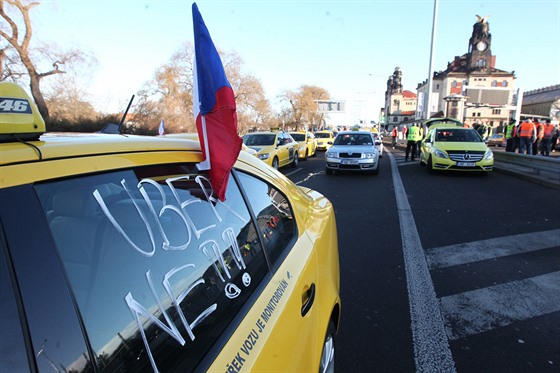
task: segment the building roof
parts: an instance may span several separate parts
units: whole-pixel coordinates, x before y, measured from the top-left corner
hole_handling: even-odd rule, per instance
[[[408,90],[404,90],[402,93],[403,97],[406,98],[415,98],[418,96],[413,92]]]
[[[528,91],[523,94],[523,105],[542,103],[552,102],[560,100],[560,84],[555,85],[534,90]]]

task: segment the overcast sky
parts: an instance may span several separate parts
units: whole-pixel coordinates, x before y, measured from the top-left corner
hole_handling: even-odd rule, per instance
[[[316,85],[327,89],[333,98],[347,101],[348,117],[375,116],[382,105],[387,79],[398,65],[402,70],[404,88],[415,92],[417,84],[428,78],[434,0],[347,0],[325,1],[297,0],[252,0],[232,1],[198,0],[197,4],[216,46],[221,50],[237,52],[244,59],[244,71],[259,79],[274,106],[276,96],[286,90],[296,90],[302,85]],[[167,62],[184,41],[193,41],[191,1],[169,0],[45,0],[31,12],[35,30],[34,38],[41,41],[56,42],[63,46],[76,46],[94,55],[100,63],[98,69],[94,72],[89,90],[97,108],[103,111],[124,110],[129,99],[154,73],[157,67]],[[449,62],[468,51],[468,42],[478,15],[488,17],[492,39],[491,51],[496,57],[496,68],[515,72],[517,87],[529,90],[560,83],[560,0],[439,0],[434,70],[444,70]]]

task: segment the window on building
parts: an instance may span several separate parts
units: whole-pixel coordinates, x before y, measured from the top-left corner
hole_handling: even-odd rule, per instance
[[[499,115],[501,113],[501,109],[493,109],[492,112],[492,114],[497,115]]]
[[[498,83],[497,80],[493,80],[491,84],[492,87],[497,87]]]
[[[505,80],[503,81],[502,82],[502,87],[507,87],[508,86],[508,82]]]
[[[456,88],[457,86],[457,81],[455,80],[453,80],[451,84],[452,89],[453,88]]]
[[[481,115],[480,111],[479,113],[478,111],[477,116],[480,117]]]

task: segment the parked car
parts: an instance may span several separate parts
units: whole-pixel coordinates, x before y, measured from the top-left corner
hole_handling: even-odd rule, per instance
[[[297,167],[299,162],[298,151],[298,144],[288,132],[281,132],[266,131],[264,132],[255,132],[249,133],[243,136],[243,144],[257,152],[257,157],[275,169],[288,165],[293,167]]]
[[[421,143],[421,154],[420,165],[427,165],[428,171],[433,172],[438,170],[473,171],[482,172],[486,174],[492,171],[494,162],[493,153],[487,146],[477,131],[472,128],[465,128],[456,126],[438,127],[430,129],[426,137]]]
[[[317,140],[312,132],[304,131],[298,131],[296,132],[289,132],[293,139],[299,144],[298,153],[299,158],[306,160],[308,157],[316,155],[317,147]]]
[[[325,151],[329,149],[333,144],[335,137],[334,133],[332,131],[328,130],[323,130],[325,131],[318,131],[314,133],[315,136],[317,140],[317,149],[323,151]]]
[[[1,297],[0,372],[155,372],[228,371],[228,367],[250,371],[333,371],[335,340],[340,318],[339,269],[336,223],[332,204],[318,192],[294,185],[288,178],[242,150],[227,181],[226,198],[222,202],[213,195],[208,173],[196,167],[203,159],[198,141],[184,138],[100,134],[42,134],[46,127],[26,92],[0,83],[0,246],[0,291]]]
[[[487,145],[490,146],[504,147],[506,146],[506,142],[505,135],[503,133],[499,133],[499,134],[492,134],[488,140]]]
[[[368,131],[347,131],[343,132],[339,132],[332,147],[327,151],[325,156],[326,162],[326,173],[331,174],[335,171],[349,171],[368,172],[374,174],[379,173],[379,153],[375,145],[375,141],[372,133]]]

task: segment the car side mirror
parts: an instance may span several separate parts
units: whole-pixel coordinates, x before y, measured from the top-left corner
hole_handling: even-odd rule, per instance
[[[328,141],[327,143],[328,145],[332,145],[334,143],[332,141]]]

